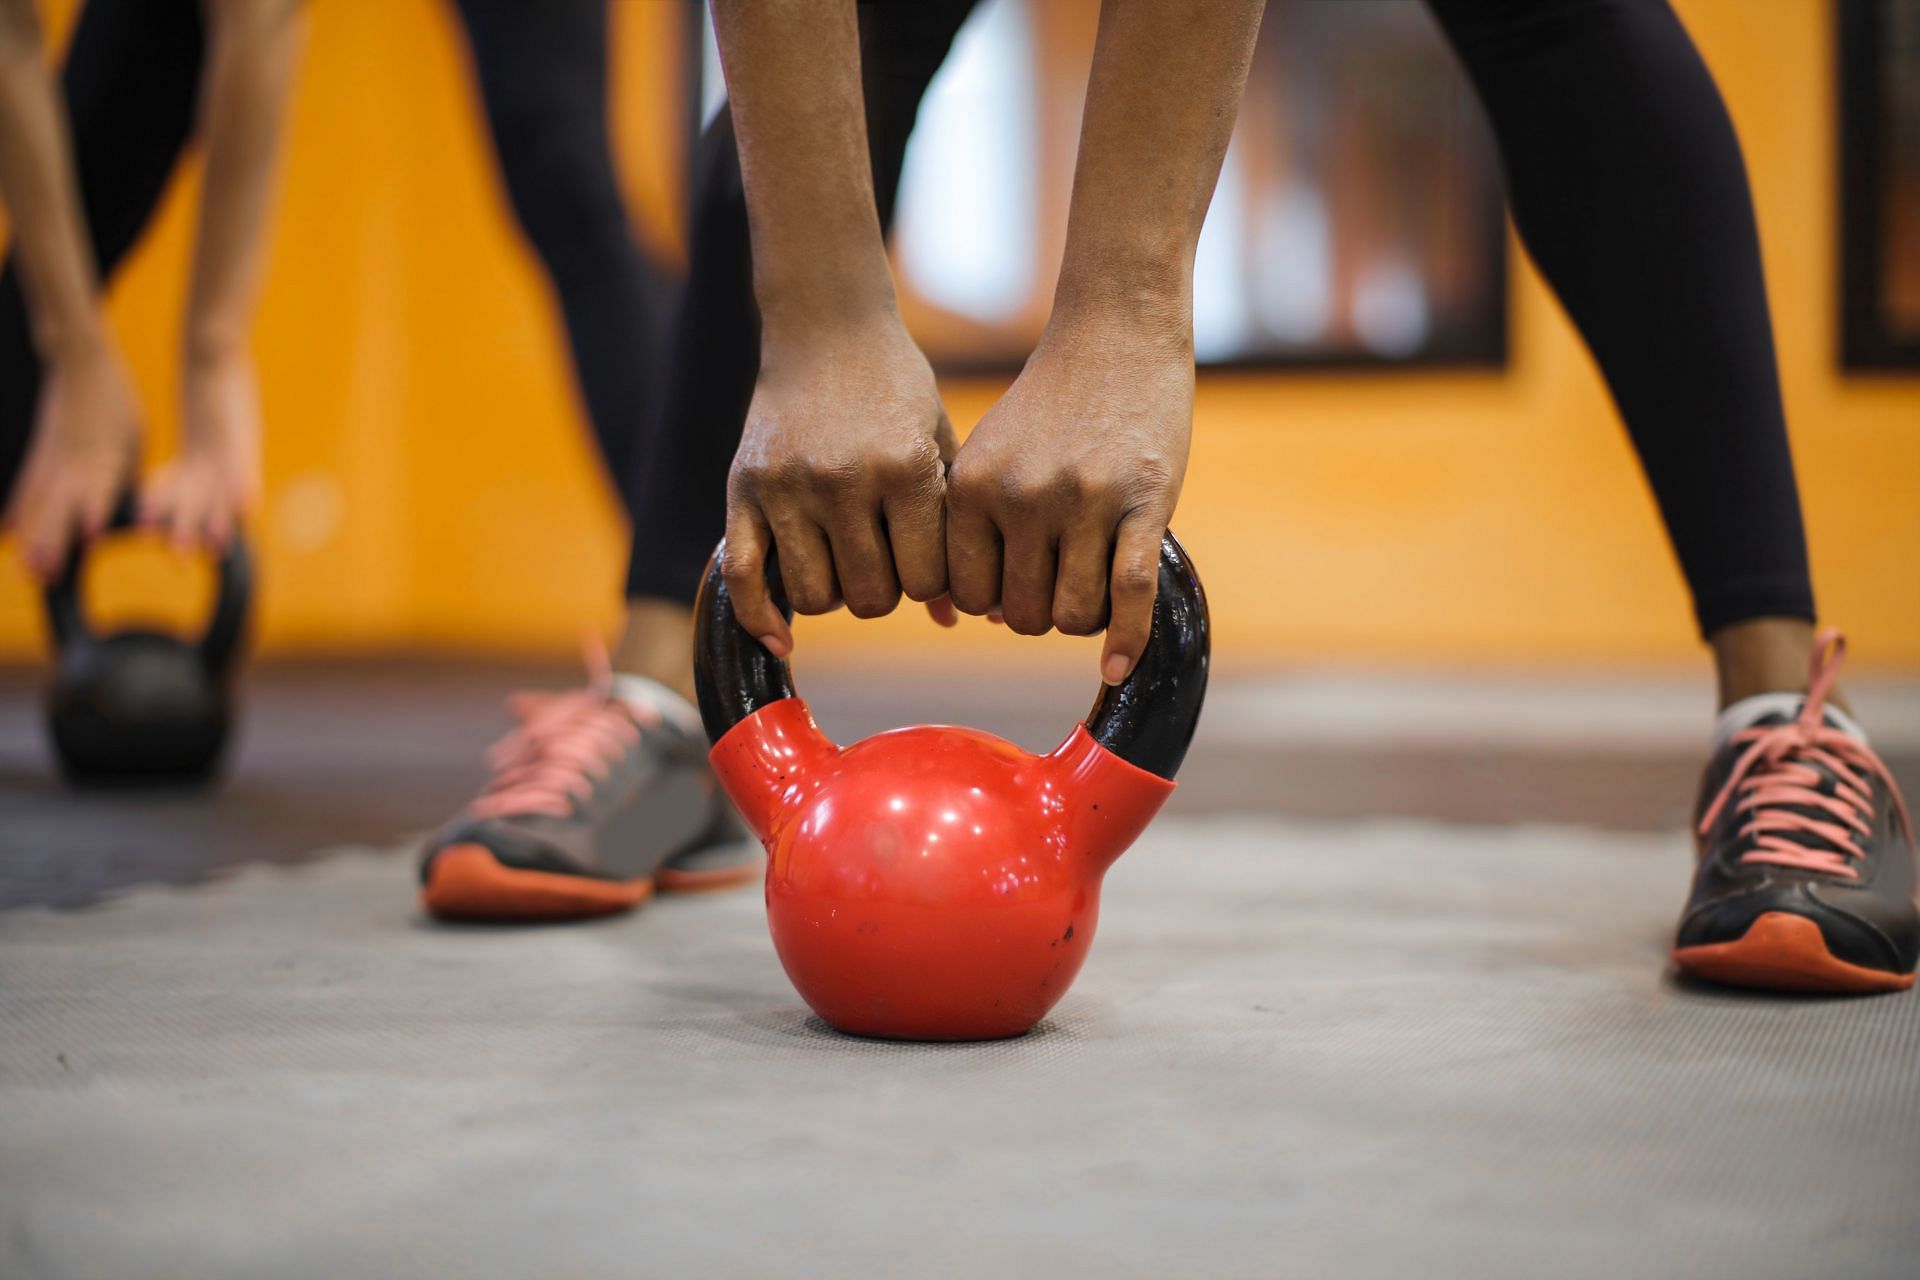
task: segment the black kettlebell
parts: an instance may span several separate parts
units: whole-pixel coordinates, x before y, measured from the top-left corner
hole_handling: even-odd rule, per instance
[[[204,636],[196,645],[159,630],[139,628],[98,636],[88,626],[80,600],[80,579],[87,551],[77,542],[60,576],[45,591],[45,604],[56,649],[56,669],[47,704],[49,729],[64,777],[75,785],[197,784],[211,779],[228,738],[232,718],[234,675],[248,615],[251,592],[251,562],[245,543],[236,533],[219,563],[216,607]],[[136,525],[134,505],[130,497],[118,505],[108,530],[121,531]]]

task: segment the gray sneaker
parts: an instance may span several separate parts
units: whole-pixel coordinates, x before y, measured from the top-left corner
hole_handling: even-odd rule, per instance
[[[708,767],[706,742],[690,709],[669,690],[627,677],[614,677],[615,693],[602,686],[560,694],[518,696],[512,703],[521,723],[488,752],[494,776],[482,794],[428,842],[421,861],[422,905],[443,920],[550,921],[612,914],[636,907],[658,892],[696,892],[741,886],[759,879],[761,852],[734,814]]]

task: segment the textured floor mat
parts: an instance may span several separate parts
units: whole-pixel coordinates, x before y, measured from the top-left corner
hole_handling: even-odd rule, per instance
[[[808,1017],[777,970],[755,892],[651,905],[630,920],[530,930],[437,927],[418,918],[408,856],[355,850],[186,888],[147,888],[86,911],[22,910],[0,918],[0,1274],[9,1277],[675,1276],[1100,1277],[1910,1276],[1920,1249],[1920,1006],[1912,995],[1846,1001],[1766,998],[1674,984],[1664,954],[1688,866],[1683,839],[1574,830],[1194,819],[1160,824],[1114,869],[1088,969],[1052,1019],[1026,1040],[974,1047],[907,1046],[842,1039]]]

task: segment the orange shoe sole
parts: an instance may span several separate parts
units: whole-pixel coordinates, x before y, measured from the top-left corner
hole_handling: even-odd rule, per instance
[[[425,911],[447,921],[536,922],[582,919],[616,914],[635,908],[651,898],[656,888],[651,876],[622,882],[507,867],[498,861],[489,849],[473,843],[450,846],[436,854],[420,897]]]
[[[1899,974],[1855,965],[1833,956],[1815,921],[1779,911],[1759,915],[1743,936],[1735,941],[1674,949],[1673,959],[1682,971],[1717,983],[1778,991],[1829,993],[1870,993],[1906,990],[1915,984],[1915,974]]]
[[[764,876],[765,864],[763,858],[756,858],[734,866],[693,871],[662,867],[656,874],[655,879],[658,890],[664,894],[698,894],[724,891],[759,882]]]

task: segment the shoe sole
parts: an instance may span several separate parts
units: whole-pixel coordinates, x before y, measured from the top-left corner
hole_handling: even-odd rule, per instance
[[[1778,991],[1828,993],[1870,993],[1906,990],[1914,985],[1915,975],[1873,969],[1844,961],[1832,955],[1817,924],[1808,918],[1781,912],[1768,912],[1756,918],[1742,937],[1733,941],[1673,949],[1673,959],[1682,971],[1720,984]]]
[[[445,847],[434,856],[421,896],[423,908],[437,918],[457,921],[530,922],[574,920],[605,916],[632,910],[654,896],[654,877],[615,881],[509,867],[498,861],[490,850],[476,843]]]
[[[754,857],[734,865],[696,870],[683,870],[665,866],[656,873],[655,882],[660,893],[678,895],[715,893],[745,886],[760,881],[764,874],[764,858]]]

